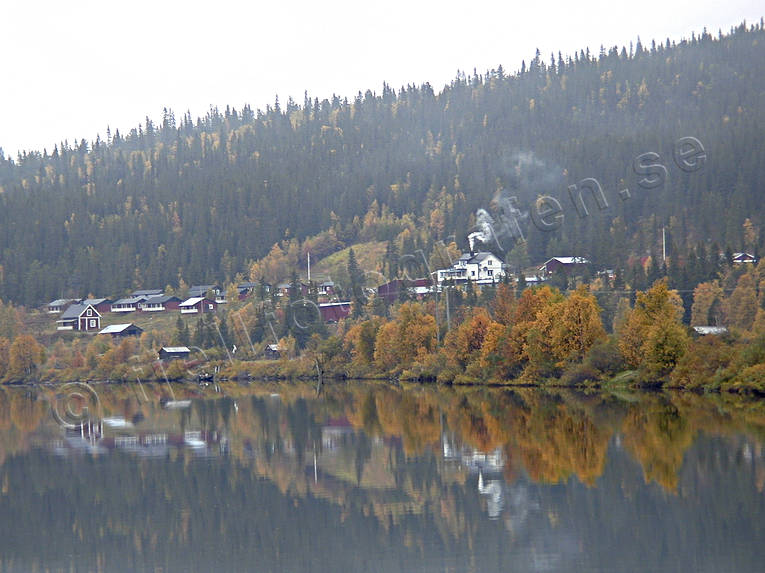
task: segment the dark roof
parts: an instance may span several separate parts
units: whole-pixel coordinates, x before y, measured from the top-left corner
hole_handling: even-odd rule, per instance
[[[495,258],[499,258],[492,254],[494,253],[486,252],[480,252],[476,254],[471,258],[470,262],[480,263],[482,261],[491,256],[494,256]]]
[[[98,334],[119,334],[124,332],[127,330],[134,330],[142,332],[144,330],[137,326],[132,323],[127,323],[125,324],[117,324],[108,326],[101,330]]]
[[[165,291],[162,289],[144,289],[142,290],[136,290],[131,293],[131,297],[161,295]]]
[[[162,347],[159,352],[163,352],[175,354],[189,354],[191,350],[187,347],[183,346],[179,346],[177,347]]]
[[[194,295],[191,293],[198,293],[203,295],[204,294],[211,290],[216,289],[220,290],[222,288],[216,284],[208,284],[206,285],[194,285],[189,288],[189,292],[190,296]]]
[[[254,282],[244,282],[239,284],[237,288],[242,289],[249,289],[254,288],[258,286],[258,283]]]
[[[60,316],[60,320],[68,320],[75,319],[81,316],[90,305],[91,304],[73,304]],[[97,310],[94,308],[92,309],[98,314]]]
[[[58,299],[49,303],[48,302],[48,306],[62,306],[66,304],[70,303],[74,301],[74,299]]]
[[[112,303],[113,305],[130,304],[136,304],[145,301],[148,297],[144,295],[134,296],[120,299]]]
[[[170,295],[158,295],[150,297],[144,301],[144,304],[161,304],[169,302],[175,300],[180,301],[180,298]]]
[[[92,299],[87,299],[83,301],[82,300],[82,304],[87,305],[91,305],[96,306],[100,304],[114,302],[110,299],[106,298],[96,298]]]

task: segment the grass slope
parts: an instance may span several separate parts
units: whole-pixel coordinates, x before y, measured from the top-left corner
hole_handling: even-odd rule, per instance
[[[317,280],[332,280],[336,283],[342,285],[349,284],[347,269],[348,255],[352,247],[357,261],[360,268],[367,273],[367,281],[369,286],[381,284],[385,282],[379,274],[385,253],[386,247],[386,242],[369,242],[360,243],[336,252],[322,259],[312,266],[312,279]]]

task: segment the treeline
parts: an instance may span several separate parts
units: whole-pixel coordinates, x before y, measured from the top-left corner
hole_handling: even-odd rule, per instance
[[[490,210],[498,189],[516,197],[523,216],[540,193],[558,197],[566,210],[562,228],[544,233],[521,216],[528,242],[524,253],[513,252],[511,241],[493,245],[517,266],[565,253],[586,256],[603,268],[629,268],[628,260],[660,254],[662,227],[669,231],[669,252],[680,269],[700,247],[707,252],[762,250],[764,236],[756,226],[747,234],[742,224],[764,220],[761,184],[765,177],[762,95],[765,91],[765,35],[762,22],[713,36],[705,31],[681,42],[603,48],[599,54],[537,55],[518,72],[509,75],[501,66],[485,73],[461,74],[438,93],[429,84],[369,91],[350,100],[337,97],[273,103],[265,109],[212,109],[204,118],[178,117],[168,109],[158,123],[148,119],[128,133],[113,132],[92,142],[63,143],[52,150],[22,152],[16,159],[0,157],[0,297],[18,304],[37,305],[62,296],[115,295],[134,288],[234,280],[236,273],[244,274],[277,243],[331,233],[327,249],[358,243],[366,214],[412,223],[420,232],[409,237],[404,248],[432,255],[437,242],[454,240],[463,251],[478,208]],[[602,213],[592,204],[589,217],[580,218],[568,198],[566,187],[590,176],[598,179],[610,203]],[[689,135],[698,138],[708,155],[702,170],[685,173],[672,160],[674,142]],[[660,188],[641,189],[632,165],[636,155],[654,151],[667,172]],[[404,242],[402,226],[378,225],[369,240]],[[616,192],[629,187],[631,198],[622,202]],[[690,280],[681,289],[696,287]]]
[[[649,290],[638,293],[633,308],[626,297],[620,299],[608,334],[595,295],[583,286],[565,295],[550,285],[525,289],[519,296],[508,285],[500,285],[488,306],[464,307],[439,345],[439,332],[432,303],[409,302],[399,306],[390,319],[374,317],[356,322],[340,334],[307,347],[328,365],[327,370],[353,377],[378,376],[460,383],[596,384],[616,382],[639,386],[655,386],[765,392],[765,281],[759,278],[759,295],[751,285],[753,272],[742,274],[734,291],[709,303],[708,285],[700,285],[696,292],[695,317],[702,317],[705,310],[717,304],[731,315],[722,322],[731,325],[726,335],[698,336],[682,323],[683,307],[678,293],[669,289],[666,280],[657,281]]]

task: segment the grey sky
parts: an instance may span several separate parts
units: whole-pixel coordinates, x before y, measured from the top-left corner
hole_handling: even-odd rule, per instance
[[[148,116],[158,121],[163,107],[173,108],[177,117],[189,109],[194,117],[205,113],[209,105],[262,108],[278,94],[283,103],[290,96],[302,104],[304,89],[313,97],[350,96],[367,89],[379,92],[384,80],[397,90],[402,84],[430,82],[437,91],[460,71],[479,73],[502,64],[508,73],[517,70],[523,58],[528,61],[539,47],[546,62],[551,51],[569,54],[587,47],[596,54],[600,46],[627,45],[639,36],[645,45],[652,40],[679,39],[706,26],[713,34],[743,21],[757,22],[765,13],[762,0],[697,1],[685,0],[643,0],[634,3],[594,0],[559,2],[544,0],[524,2],[386,0],[383,4],[353,1],[272,3],[198,0],[64,1],[8,0],[0,10],[0,51],[3,55],[0,89],[0,147],[13,157],[19,149],[52,149],[55,142],[104,137],[107,125],[125,132]]]

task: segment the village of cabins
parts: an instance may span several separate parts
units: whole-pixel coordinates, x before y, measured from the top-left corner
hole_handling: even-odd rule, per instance
[[[142,289],[133,291],[128,297],[113,300],[108,298],[58,299],[47,304],[47,312],[58,316],[57,331],[78,331],[110,335],[115,338],[140,335],[143,330],[131,323],[113,324],[101,329],[101,318],[104,313],[125,314],[136,312],[147,313],[160,313],[176,311],[183,315],[190,315],[216,312],[219,305],[228,303],[223,290],[219,284],[191,285],[186,300],[165,293],[163,289]],[[369,291],[391,303],[398,299],[402,290],[417,298],[421,298],[431,292],[440,291],[444,285],[462,286],[470,282],[477,285],[496,284],[509,275],[506,264],[492,252],[465,253],[448,268],[434,271],[430,277],[411,280],[394,279]],[[331,323],[350,316],[351,302],[338,300],[339,288],[330,280],[317,284],[318,306],[323,321]],[[536,284],[544,281],[557,272],[573,273],[576,268],[591,264],[585,257],[552,257],[532,273],[523,275],[527,284]],[[237,285],[238,300],[245,300],[259,287],[258,283],[246,282]],[[274,287],[264,284],[266,292],[282,298],[289,295],[290,283],[281,283]],[[734,263],[753,263],[757,259],[749,253],[734,253]],[[299,280],[298,285],[302,297],[308,295],[309,285]]]
[[[145,313],[178,312],[183,315],[190,315],[216,312],[219,306],[227,303],[225,292],[219,284],[192,285],[188,291],[188,298],[182,300],[176,296],[165,293],[163,289],[141,289],[133,291],[126,297],[117,299],[103,298],[89,298],[81,299],[63,298],[50,302],[47,306],[47,313],[57,316],[57,331],[76,331],[111,335],[116,337],[141,335],[142,329],[131,323],[113,324],[102,329],[101,320],[103,314],[125,315],[136,312]],[[395,279],[377,287],[373,292],[390,303],[396,302],[403,290],[416,297],[421,297],[445,283],[459,285],[471,281],[480,285],[499,282],[506,274],[504,262],[492,253],[480,252],[463,255],[449,268],[435,271],[432,277],[412,280]],[[351,303],[339,299],[337,295],[342,291],[329,279],[317,285],[318,307],[324,322],[336,322],[350,315]],[[245,282],[237,285],[238,300],[245,300],[258,289],[258,282]],[[289,296],[290,283],[281,283],[274,287],[264,283],[265,292],[279,297]],[[309,285],[299,280],[300,296],[308,296]],[[587,262],[583,259],[569,257],[572,262]],[[548,270],[544,265],[540,270],[543,276]],[[541,279],[537,277],[527,277],[532,281]],[[552,259],[548,263],[555,263],[557,259]]]

